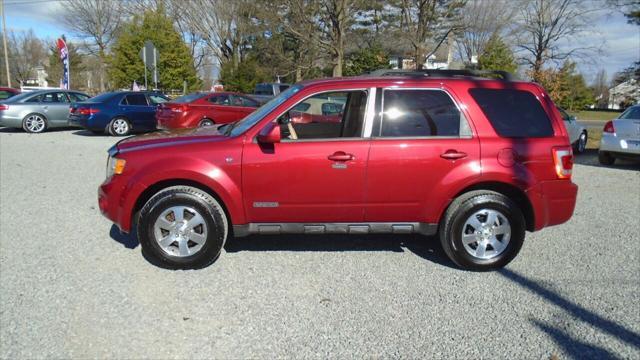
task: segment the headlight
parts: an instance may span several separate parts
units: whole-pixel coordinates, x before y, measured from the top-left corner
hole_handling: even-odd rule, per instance
[[[124,159],[120,159],[113,157],[109,157],[107,165],[106,173],[106,177],[108,178],[114,175],[118,175],[122,173],[124,170],[126,162]]]

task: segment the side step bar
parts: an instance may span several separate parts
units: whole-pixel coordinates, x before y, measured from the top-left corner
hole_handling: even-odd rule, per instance
[[[286,234],[392,234],[407,234],[416,233],[429,236],[437,234],[437,224],[412,222],[414,223],[379,223],[374,223],[252,223],[241,225],[233,225],[234,236],[239,237],[247,236],[253,234],[269,235]]]

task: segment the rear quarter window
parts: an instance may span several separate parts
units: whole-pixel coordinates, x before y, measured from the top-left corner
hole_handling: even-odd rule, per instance
[[[470,94],[482,110],[499,136],[504,137],[520,138],[537,137],[546,137],[553,136],[553,129],[549,117],[538,100],[535,95],[528,91],[509,89],[484,89],[476,88],[470,90]]]

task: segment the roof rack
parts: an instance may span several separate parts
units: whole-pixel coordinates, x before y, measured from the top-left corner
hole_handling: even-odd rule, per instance
[[[422,77],[444,77],[448,78],[459,77],[479,77],[497,79],[507,81],[512,81],[519,80],[514,75],[506,71],[490,70],[472,70],[468,69],[458,70],[432,69],[380,69],[372,71],[364,76],[399,76]]]

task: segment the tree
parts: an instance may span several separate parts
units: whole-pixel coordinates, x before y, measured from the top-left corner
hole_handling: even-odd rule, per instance
[[[499,70],[514,73],[518,68],[511,50],[503,41],[500,37],[494,35],[487,43],[482,54],[478,57],[478,67],[482,70]]]
[[[593,46],[566,45],[570,44],[578,44],[577,38],[592,27],[589,16],[594,10],[585,5],[582,0],[533,0],[522,9],[519,24],[522,31],[517,38],[517,46],[524,52],[523,61],[530,66],[533,80],[537,82],[541,82],[540,72],[549,61],[555,62],[566,60],[573,57],[585,55],[595,50]]]
[[[85,67],[83,63],[83,57],[78,50],[78,46],[71,42],[67,42],[67,46],[69,57],[70,84],[72,89],[81,89],[85,87],[86,81]],[[44,66],[47,73],[47,81],[50,86],[58,87],[61,82],[63,74],[63,66],[57,46],[54,42],[49,48],[48,64]]]
[[[99,89],[101,92],[105,90],[105,70],[103,66],[107,58],[107,53],[110,46],[115,38],[122,21],[122,7],[120,1],[100,0],[65,0],[61,3],[62,7],[61,17],[63,24],[75,34],[81,38],[86,39],[87,48],[92,55],[96,56],[99,60]]]
[[[392,4],[400,14],[400,22],[398,31],[398,38],[404,38],[409,44],[413,53],[417,68],[421,69],[426,60],[456,31],[460,29],[460,25],[459,18],[461,9],[467,0],[397,0]]]
[[[112,55],[109,59],[109,76],[115,87],[129,87],[133,82],[144,83],[144,66],[139,54],[146,40],[152,40],[159,53],[158,66],[159,86],[165,89],[182,89],[185,80],[189,89],[197,89],[200,85],[189,50],[174,27],[172,22],[161,8],[156,11],[147,11],[141,16],[136,16],[128,23],[124,25],[123,30],[116,39],[113,48]]]
[[[456,43],[459,57],[466,63],[470,63],[473,56],[479,56],[485,52],[485,48],[492,38],[500,36],[503,31],[507,28],[516,12],[521,1],[499,0],[485,1],[487,0],[470,0],[461,10],[461,23],[462,29],[456,39]]]
[[[220,78],[226,90],[245,93],[252,93],[257,83],[269,81],[269,77],[264,73],[256,60],[252,58],[249,58],[234,67],[232,62],[227,62],[222,65],[220,74]]]
[[[592,91],[586,85],[583,75],[578,72],[577,71],[575,62],[565,61],[559,71],[560,80],[560,84],[564,97],[556,101],[556,104],[564,108],[572,111],[582,109],[589,105],[593,104],[595,100]]]
[[[374,70],[389,68],[389,58],[387,53],[378,45],[373,45],[375,46],[360,49],[358,52],[352,54],[348,59],[346,64],[345,75],[350,76],[354,76],[361,75]]]
[[[640,0],[607,0],[608,4],[622,12],[628,20],[628,23],[633,24],[640,25]]]
[[[36,36],[32,29],[24,32],[9,31],[7,34],[8,42],[8,55],[11,74],[12,86],[19,87],[20,83],[28,79],[34,78],[36,75],[35,71],[37,67],[42,66],[46,60],[47,56],[47,51],[43,41]],[[4,52],[2,52],[2,64],[4,64]],[[3,77],[6,79],[5,71],[2,71]]]
[[[605,69],[603,69],[598,72],[594,81],[591,87],[592,92],[596,102],[596,107],[602,109],[607,108],[608,104],[609,96],[609,83]]]

